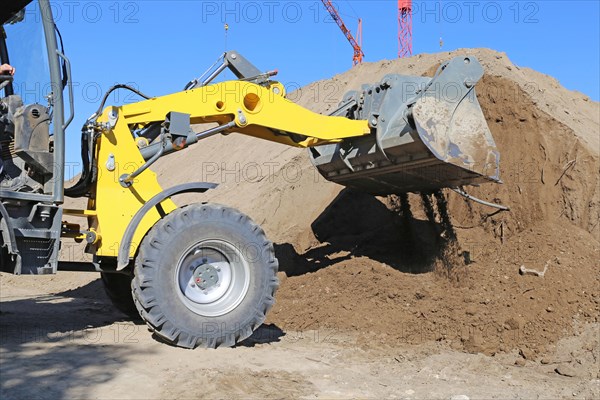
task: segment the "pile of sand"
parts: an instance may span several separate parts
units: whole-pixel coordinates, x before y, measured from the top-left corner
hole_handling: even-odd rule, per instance
[[[262,225],[275,244],[281,267],[282,284],[269,320],[283,329],[313,329],[322,327],[363,332],[366,342],[396,340],[415,342],[430,340],[444,341],[457,348],[487,353],[520,348],[524,357],[531,358],[571,330],[573,322],[598,321],[600,296],[598,275],[600,201],[598,152],[600,105],[582,94],[566,90],[553,78],[512,64],[505,54],[483,49],[466,49],[448,53],[425,55],[391,61],[365,63],[331,79],[317,82],[289,95],[294,101],[322,114],[334,108],[347,90],[359,88],[362,83],[374,83],[389,73],[431,76],[441,62],[457,55],[472,54],[480,60],[487,73],[477,87],[478,98],[501,154],[501,185],[489,184],[469,190],[475,196],[511,206],[511,211],[502,213],[467,201],[450,191],[439,197],[412,195],[380,199],[347,190],[324,180],[310,164],[305,151],[234,134],[227,137],[214,137],[162,161],[155,169],[165,187],[195,179],[220,183],[220,187],[194,200],[220,202],[240,209]],[[518,275],[520,266],[541,270],[548,267],[544,277]]]

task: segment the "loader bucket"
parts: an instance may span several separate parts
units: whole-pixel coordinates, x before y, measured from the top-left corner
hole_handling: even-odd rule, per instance
[[[376,195],[384,195],[411,192],[426,192],[448,187],[456,187],[487,182],[499,182],[499,154],[476,97],[474,87],[483,75],[483,69],[475,57],[456,57],[442,66],[434,78],[428,78],[398,75],[388,75],[377,85],[363,86],[362,90],[348,93],[342,103],[349,106],[338,110],[338,115],[345,113],[348,118],[367,120],[372,129],[371,135],[345,140],[339,143],[320,146],[310,149],[310,156],[313,163],[324,177],[331,181]]]

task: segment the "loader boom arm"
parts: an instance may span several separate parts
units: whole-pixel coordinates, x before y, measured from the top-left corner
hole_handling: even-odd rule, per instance
[[[174,111],[190,115],[190,124],[215,123],[222,125],[235,121],[235,126],[223,133],[236,132],[292,146],[307,147],[338,142],[346,138],[371,134],[367,121],[353,120],[342,117],[333,117],[321,115],[308,110],[285,98],[283,85],[277,82],[271,82],[267,87],[244,81],[237,80],[223,82],[123,106],[121,111],[128,124],[144,124],[163,121],[168,113]]]

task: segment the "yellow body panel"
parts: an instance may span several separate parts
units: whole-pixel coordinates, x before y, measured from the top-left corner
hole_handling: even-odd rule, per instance
[[[190,114],[191,124],[208,123],[225,124],[235,120],[236,126],[227,132],[236,132],[293,146],[305,147],[338,142],[345,138],[366,135],[371,133],[367,121],[350,120],[346,118],[325,116],[310,111],[284,98],[284,88],[279,82],[270,82],[266,87],[243,81],[228,81],[118,107],[107,107],[97,121],[101,133],[98,139],[95,156],[98,161],[98,178],[89,200],[87,210],[67,210],[65,214],[88,218],[89,229],[96,232],[100,240],[89,245],[87,250],[101,257],[117,257],[121,239],[132,217],[150,199],[163,190],[157,181],[155,173],[148,169],[139,175],[130,187],[123,187],[118,180],[122,175],[132,173],[145,163],[131,130],[152,122],[164,121],[167,114],[173,112]],[[129,256],[134,257],[140,242],[153,225],[161,218],[156,209],[152,209],[144,218],[135,233]],[[170,199],[160,203],[165,213],[173,211],[177,207]],[[116,123],[109,124],[110,111],[117,114]]]
[[[120,114],[114,129],[104,131],[97,147],[98,171],[98,177],[95,192],[89,202],[88,209],[97,211],[97,218],[92,218],[91,225],[103,239],[97,244],[96,255],[106,257],[117,257],[119,245],[128,224],[138,210],[155,195],[163,191],[157,180],[154,172],[147,170],[135,179],[131,187],[123,187],[118,180],[121,175],[133,172],[145,162],[138,149],[127,125],[128,121],[122,117],[120,108],[108,108],[99,120],[106,120],[105,116],[110,110],[114,110]],[[144,218],[137,229],[130,252],[130,257],[134,256],[138,246],[148,230],[161,218],[157,210],[153,208]],[[171,200],[165,200],[161,205],[167,214],[177,207]],[[112,154],[114,158],[114,169],[111,171],[107,163]]]

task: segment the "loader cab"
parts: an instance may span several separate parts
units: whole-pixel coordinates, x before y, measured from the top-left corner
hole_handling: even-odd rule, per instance
[[[57,44],[58,31],[54,23],[49,0],[11,0],[3,2],[0,12],[0,62],[17,68],[14,77],[0,76],[0,220],[0,270],[17,273],[56,273],[62,214],[60,207],[64,197],[64,132],[73,117],[72,90],[69,61]],[[63,93],[69,88],[70,116],[65,120]]]
[[[48,1],[32,1],[16,0],[5,2],[0,13],[0,63],[15,66],[17,73],[13,76],[0,75],[0,141],[3,170],[0,179],[0,198],[5,199],[9,198],[46,201],[61,203],[63,198],[64,131],[66,127],[63,103],[63,93],[70,80],[67,71],[68,60],[57,47],[57,33]]]

